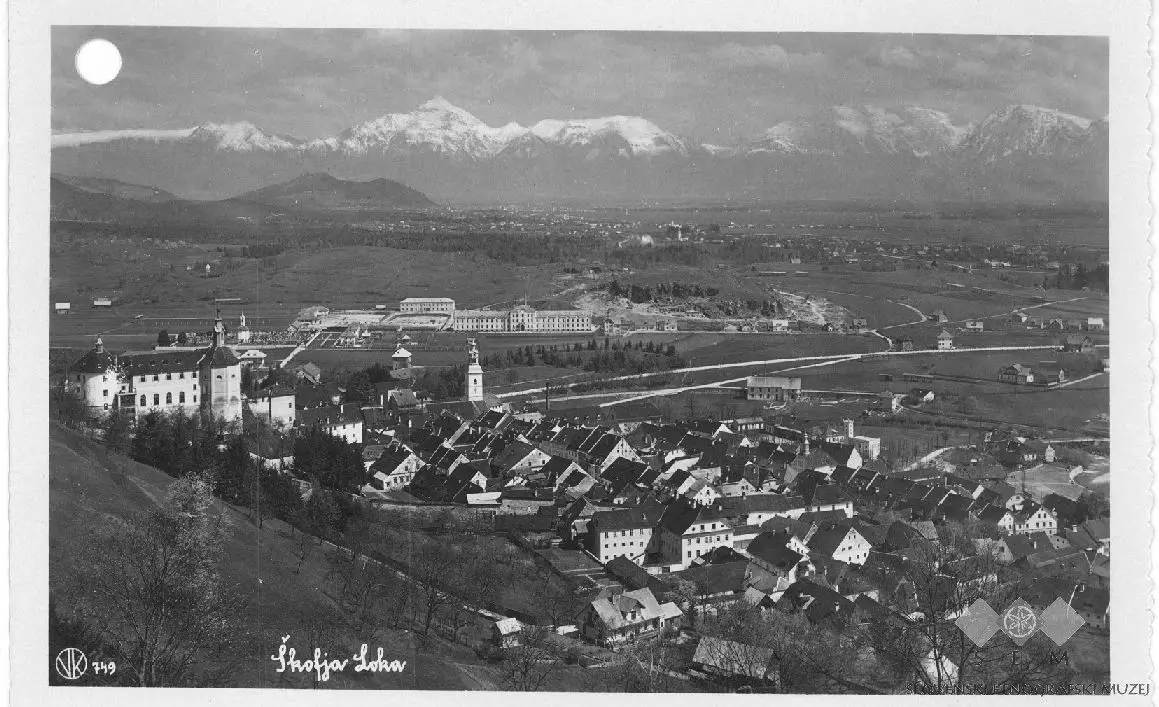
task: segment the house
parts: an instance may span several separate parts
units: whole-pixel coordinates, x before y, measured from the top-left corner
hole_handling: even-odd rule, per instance
[[[496,470],[496,473],[504,477],[510,477],[516,474],[525,474],[539,470],[551,460],[551,455],[525,442],[517,440],[506,446],[498,456],[491,460],[492,467]]]
[[[639,461],[639,456],[633,447],[621,436],[605,431],[597,429],[594,433],[580,443],[578,449],[581,459],[589,464],[594,474],[599,475],[609,468],[615,461],[622,458],[634,461]]]
[[[800,578],[812,574],[813,568],[808,559],[809,550],[802,540],[786,528],[782,530],[767,530],[760,533],[750,542],[744,551],[751,559],[747,577],[750,584],[762,584],[774,591],[782,591]]]
[[[587,550],[602,564],[606,564],[614,558],[623,556],[638,564],[643,564],[645,555],[651,543],[655,518],[650,518],[648,513],[640,508],[595,511],[588,519]]]
[[[1096,349],[1094,343],[1090,337],[1077,334],[1071,334],[1064,337],[1061,347],[1062,351],[1070,353],[1079,353],[1086,354],[1095,353]]]
[[[317,428],[332,436],[340,438],[350,444],[361,444],[363,440],[364,425],[360,408],[354,404],[346,404],[338,406],[329,406],[298,411],[297,416],[298,426],[304,428]]]
[[[1107,328],[1102,317],[1087,317],[1085,325],[1085,329],[1088,331],[1103,331]]]
[[[949,350],[953,348],[953,335],[949,332],[943,329],[937,337],[937,350]]]
[[[585,639],[601,645],[610,646],[641,638],[657,636],[666,628],[677,625],[683,615],[679,608],[672,602],[660,604],[648,588],[598,598],[589,603],[581,613],[579,621],[581,634]]]
[[[296,418],[295,391],[287,386],[276,385],[256,392],[248,401],[251,413],[256,417],[262,417],[269,420],[276,425],[282,425],[293,428]]]
[[[944,310],[938,309],[933,312],[928,318],[931,321],[938,323],[944,323],[948,322],[948,317]]]
[[[830,524],[814,533],[807,543],[811,557],[831,559],[849,564],[860,565],[864,563],[871,548],[870,542],[854,526],[844,523]]]
[[[807,579],[802,579],[789,586],[776,603],[777,610],[788,613],[803,613],[810,623],[837,626],[843,625],[852,617],[855,608],[853,602],[833,590]]]
[[[777,402],[793,402],[799,399],[801,392],[801,378],[797,377],[765,376],[750,376],[746,382],[746,400],[767,400]]]
[[[695,669],[707,675],[726,680],[740,682],[751,686],[762,685],[775,685],[780,681],[775,652],[772,648],[741,643],[704,635],[699,641],[692,657],[692,664]]]
[[[1005,466],[1012,468],[1021,468],[1035,463],[1039,457],[1033,448],[1024,442],[1014,439],[1002,446],[995,454],[996,459]]]
[[[935,400],[935,394],[932,390],[923,388],[912,388],[907,397],[908,400],[915,404],[920,404],[932,402]]]
[[[964,327],[967,332],[984,332],[984,324],[982,320],[971,320],[966,322]]]
[[[864,318],[854,318],[851,322],[850,329],[862,333],[868,331],[869,327],[868,320]]]
[[[899,351],[914,351],[914,343],[912,339],[908,337],[900,337],[894,341],[894,348]]]
[[[321,370],[315,363],[307,363],[292,368],[291,372],[296,376],[299,381],[305,381],[315,385],[321,383]]]
[[[720,506],[708,507],[696,505],[679,498],[665,509],[656,527],[656,532],[659,537],[658,550],[664,561],[673,565],[679,564],[682,569],[691,565],[693,559],[706,554],[717,547],[733,547],[733,529]]]
[[[496,621],[492,625],[492,640],[499,648],[511,648],[520,645],[521,636],[524,626],[518,619],[510,617],[506,617]]]
[[[1058,521],[1056,516],[1048,509],[1033,503],[1026,503],[1023,508],[1010,514],[1008,526],[1005,518],[999,523],[999,527],[1011,534],[1026,534],[1034,532],[1044,532],[1050,535],[1056,534],[1058,529]]]
[[[406,445],[396,440],[393,440],[382,448],[380,456],[371,465],[368,472],[381,489],[385,491],[404,487],[409,484],[423,463],[421,459]]]
[[[54,310],[56,314],[68,314],[71,310],[71,304],[68,302],[58,302],[54,304]]]
[[[999,382],[1021,385],[1026,385],[1035,383],[1034,372],[1030,367],[1016,363],[999,369],[998,378]]]
[[[1052,366],[1038,369],[1036,377],[1038,383],[1042,385],[1058,385],[1066,381],[1066,375],[1064,369]]]

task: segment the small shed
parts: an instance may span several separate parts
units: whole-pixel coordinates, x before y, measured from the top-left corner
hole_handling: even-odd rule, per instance
[[[71,304],[68,302],[57,302],[54,306],[55,313],[60,314],[68,314],[71,310]]]

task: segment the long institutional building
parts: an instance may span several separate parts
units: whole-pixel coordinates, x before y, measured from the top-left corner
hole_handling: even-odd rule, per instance
[[[446,314],[452,318],[450,328],[456,331],[479,332],[594,332],[596,328],[591,312],[579,310],[537,310],[522,304],[509,310],[456,310],[454,301],[448,298],[407,298],[400,303],[400,311],[405,314]]]

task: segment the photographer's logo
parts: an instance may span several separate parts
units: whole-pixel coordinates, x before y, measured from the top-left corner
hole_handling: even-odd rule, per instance
[[[57,654],[55,661],[55,668],[58,674],[63,678],[67,680],[77,680],[85,674],[88,668],[88,659],[84,652],[78,649],[69,647],[64,649]]]
[[[978,599],[954,622],[977,646],[983,646],[999,631],[1003,631],[1018,647],[1024,644],[1039,630],[1060,646],[1072,637],[1086,621],[1066,602],[1059,598],[1040,614],[1036,613],[1028,603],[1021,599],[1014,602],[1000,615],[984,600]]]

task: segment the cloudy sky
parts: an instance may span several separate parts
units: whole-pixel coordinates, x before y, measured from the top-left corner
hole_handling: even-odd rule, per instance
[[[177,129],[203,122],[251,121],[263,129],[300,138],[327,136],[384,113],[408,111],[438,94],[494,126],[513,121],[528,125],[544,118],[590,117],[616,114],[643,115],[668,130],[702,141],[724,143],[751,135],[781,121],[806,116],[835,105],[922,106],[946,111],[962,122],[976,120],[1006,103],[1030,103],[1096,119],[1108,111],[1108,44],[1103,38],[852,34],[801,34],[339,30],[251,30],[113,27],[90,28],[60,27],[53,30],[52,89],[54,132],[140,128]],[[125,61],[120,76],[105,86],[90,86],[75,73],[74,54],[84,41],[99,36],[116,43]]]

